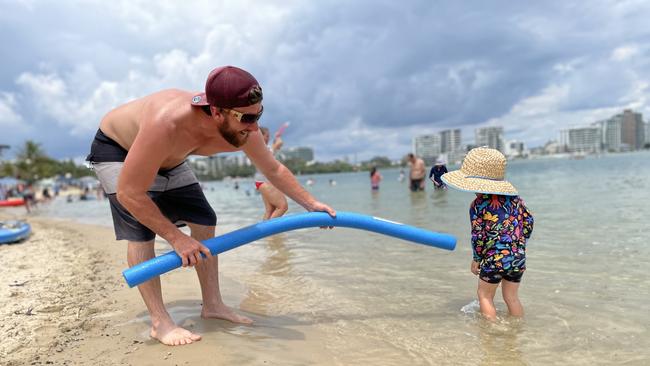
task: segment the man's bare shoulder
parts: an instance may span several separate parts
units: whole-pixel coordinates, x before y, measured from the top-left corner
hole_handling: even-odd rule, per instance
[[[146,96],[140,99],[150,106],[155,106],[159,108],[165,106],[169,105],[173,106],[180,103],[190,105],[191,98],[194,94],[192,92],[178,89],[165,89]]]
[[[148,96],[143,99],[143,111],[146,117],[144,120],[148,120],[156,124],[165,123],[175,124],[184,120],[192,112],[191,98],[194,94],[188,91],[177,89],[167,89],[155,93]]]

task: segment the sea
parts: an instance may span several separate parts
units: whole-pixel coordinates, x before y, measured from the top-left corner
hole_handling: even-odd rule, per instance
[[[535,218],[534,230],[527,246],[527,269],[520,286],[520,297],[526,311],[523,319],[510,318],[499,291],[495,299],[499,319],[492,323],[481,318],[476,299],[477,278],[470,273],[471,252],[468,208],[475,195],[454,190],[435,190],[429,184],[425,192],[410,193],[406,180],[399,181],[400,169],[382,169],[381,189],[372,192],[368,172],[297,176],[304,185],[310,178],[315,184],[305,187],[320,200],[338,210],[367,214],[458,237],[457,249],[447,251],[357,229],[303,229],[279,234],[235,249],[221,255],[221,275],[238,283],[235,308],[255,309],[257,325],[233,335],[250,338],[259,352],[273,352],[300,338],[295,326],[311,329],[319,335],[317,348],[338,365],[650,365],[650,281],[645,266],[650,263],[650,244],[648,240],[650,208],[650,152],[605,155],[577,160],[554,158],[509,161],[507,179],[514,184]],[[251,180],[234,181],[202,182],[205,193],[218,215],[217,235],[259,222],[263,213],[263,203]],[[110,226],[110,213],[107,200],[69,201],[59,199],[40,209],[42,215]],[[305,211],[291,201],[288,215]],[[285,364],[302,364],[288,355]],[[161,241],[161,252],[171,250]]]

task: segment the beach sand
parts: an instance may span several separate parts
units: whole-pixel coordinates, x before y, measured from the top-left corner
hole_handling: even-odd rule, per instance
[[[258,292],[255,296],[236,280],[223,275],[223,266],[220,280],[224,301],[237,311],[254,319],[257,323],[252,326],[237,325],[221,320],[207,320],[200,318],[201,300],[198,283],[193,269],[179,269],[163,277],[163,293],[171,315],[180,324],[203,335],[203,340],[189,346],[171,347],[163,345],[149,337],[150,324],[148,314],[137,290],[128,288],[120,273],[126,266],[126,242],[115,242],[113,231],[109,228],[29,215],[28,219],[33,229],[32,237],[20,243],[0,246],[0,265],[3,275],[0,284],[0,313],[4,320],[0,325],[0,357],[3,365],[176,365],[216,363],[223,364],[331,364],[335,361],[322,351],[321,337],[313,327],[270,314],[254,299],[265,294]],[[9,214],[0,212],[0,219],[21,219],[19,214]],[[168,251],[164,245],[157,245],[158,254]]]

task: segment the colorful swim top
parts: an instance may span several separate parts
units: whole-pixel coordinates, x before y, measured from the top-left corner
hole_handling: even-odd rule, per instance
[[[480,263],[481,270],[485,272],[516,272],[525,270],[525,248],[527,239],[530,238],[533,229],[534,219],[519,196],[510,196],[491,194],[482,194],[473,201],[469,211],[470,215],[473,253],[474,260]]]

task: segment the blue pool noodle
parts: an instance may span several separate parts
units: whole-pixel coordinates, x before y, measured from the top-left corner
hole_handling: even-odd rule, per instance
[[[311,227],[321,227],[326,226],[356,228],[374,232],[422,244],[449,250],[454,250],[456,243],[456,238],[452,235],[433,232],[380,218],[349,212],[338,211],[335,218],[324,212],[312,212],[286,216],[262,222],[213,238],[201,242],[208,247],[212,255],[216,255],[262,238],[286,231]],[[174,250],[141,263],[123,271],[123,275],[128,285],[133,287],[181,266],[183,261]]]

